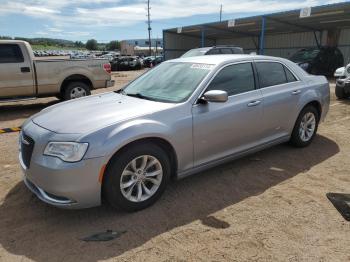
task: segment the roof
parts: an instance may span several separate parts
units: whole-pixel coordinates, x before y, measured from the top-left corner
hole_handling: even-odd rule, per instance
[[[177,62],[196,63],[205,64],[218,65],[227,62],[235,61],[250,60],[264,60],[264,59],[268,60],[281,61],[286,59],[276,57],[268,56],[255,55],[239,54],[231,54],[229,55],[207,55],[190,57],[180,58],[175,59],[166,61],[167,62]]]
[[[224,20],[226,21],[194,25],[183,27],[180,34],[201,37],[201,30],[205,29],[205,37],[209,39],[224,38],[232,38],[232,36],[259,36],[261,31],[263,17],[266,17],[265,34],[273,34],[288,33],[312,31],[319,31],[326,30],[330,28],[339,28],[350,27],[350,2],[343,2],[341,3],[312,7],[310,17],[300,18],[301,9],[249,17],[235,19],[234,26],[228,28],[229,20]],[[177,28],[163,30],[163,31],[177,34]]]

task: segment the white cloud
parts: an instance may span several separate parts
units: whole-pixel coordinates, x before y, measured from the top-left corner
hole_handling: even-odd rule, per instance
[[[22,14],[33,17],[44,18],[54,23],[57,28],[68,27],[71,25],[87,27],[92,25],[97,26],[112,26],[119,27],[146,21],[146,6],[145,1],[140,0],[124,3],[118,0],[16,0],[10,0],[1,5],[0,14]],[[284,1],[272,0],[255,0],[251,1],[229,0],[179,0],[175,1],[161,0],[153,0],[151,12],[152,20],[157,20],[188,17],[201,14],[209,14],[218,13],[220,4],[223,4],[223,9],[224,13],[237,13],[243,15],[247,13],[258,12],[264,12],[268,13],[285,10],[301,8],[307,6],[313,6],[326,3],[328,1],[314,0],[307,0],[303,1],[297,0]],[[102,7],[107,3],[110,7]],[[83,7],[88,3],[90,7]],[[68,8],[69,14],[65,13]]]

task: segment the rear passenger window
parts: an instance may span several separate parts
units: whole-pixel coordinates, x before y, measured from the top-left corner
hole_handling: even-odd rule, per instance
[[[274,62],[257,62],[256,65],[259,77],[260,86],[263,88],[282,84],[287,83],[287,80],[285,71],[282,64]]]
[[[228,48],[222,48],[221,50],[221,54],[232,54],[232,50]]]
[[[208,55],[213,55],[220,54],[220,50],[218,49],[214,49],[210,50],[207,54]]]
[[[292,74],[288,68],[284,67],[288,83],[289,82],[293,82],[297,81],[297,80],[293,74]]]
[[[255,89],[255,84],[254,75],[251,63],[243,63],[241,64],[231,65],[224,68],[219,72],[210,84],[207,89],[207,91],[212,90],[221,90],[227,92],[229,96],[246,92],[250,91]]]
[[[0,63],[16,63],[23,62],[24,60],[23,55],[19,46],[15,44],[1,44],[0,47]]]

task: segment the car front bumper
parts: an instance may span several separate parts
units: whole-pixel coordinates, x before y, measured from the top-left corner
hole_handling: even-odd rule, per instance
[[[350,93],[350,78],[346,78],[344,79],[339,79],[336,81],[336,85],[339,87],[343,88],[346,93]]]
[[[22,152],[19,153],[19,160],[24,176],[24,182],[29,189],[40,199],[46,203],[62,208],[75,209],[87,208],[100,205],[101,203],[101,184],[99,181],[99,174],[103,164],[103,158],[84,159],[75,163],[71,163],[65,162],[55,157],[47,156],[43,155],[43,149],[47,143],[47,138],[51,136],[55,136],[55,133],[42,128],[32,123],[25,126],[23,130],[27,136],[31,137],[35,143],[29,167],[25,164],[22,156]]]

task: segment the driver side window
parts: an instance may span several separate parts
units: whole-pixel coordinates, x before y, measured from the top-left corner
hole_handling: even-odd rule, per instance
[[[209,85],[206,91],[215,90],[219,90],[226,91],[229,96],[246,92],[251,91],[255,89],[255,84],[253,68],[251,63],[243,63],[227,66],[220,71],[215,77]]]

